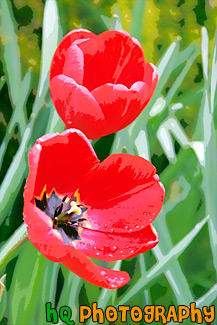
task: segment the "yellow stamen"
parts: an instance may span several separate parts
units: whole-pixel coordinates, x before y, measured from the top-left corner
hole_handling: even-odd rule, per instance
[[[79,215],[83,212],[82,211],[81,208],[78,207],[75,201],[73,201],[70,203],[71,207],[70,210],[67,211],[67,214],[75,213]]]

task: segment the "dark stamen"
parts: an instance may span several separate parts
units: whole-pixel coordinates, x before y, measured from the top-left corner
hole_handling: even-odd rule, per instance
[[[84,218],[80,218],[80,219],[77,220],[79,221],[86,221],[88,219]]]
[[[68,194],[63,197],[62,202],[66,202],[65,201],[69,194]]]
[[[82,240],[78,233],[79,226],[84,226],[83,222],[87,220],[84,215],[88,208],[88,207],[81,203],[77,204],[76,202],[77,200],[76,196],[69,197],[69,194],[65,195],[62,200],[56,195],[55,191],[48,197],[46,196],[46,192],[44,192],[42,198],[40,199],[35,198],[35,203],[37,207],[43,211],[52,219],[53,223],[53,227],[61,233],[63,240],[66,245],[72,245],[72,240]],[[81,210],[81,214],[79,215],[75,212],[74,212],[72,208],[77,205]],[[68,198],[67,202],[64,201]],[[73,212],[68,212],[71,210]]]

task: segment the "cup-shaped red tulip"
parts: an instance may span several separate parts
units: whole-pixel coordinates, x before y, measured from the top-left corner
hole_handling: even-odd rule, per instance
[[[107,31],[98,35],[86,30],[73,30],[66,35],[60,43],[57,48],[52,61],[50,73],[50,90],[52,99],[57,111],[67,128],[76,128],[85,133],[87,137],[94,140],[117,131],[129,125],[141,112],[150,100],[156,86],[157,80],[157,72],[156,68],[153,64],[145,62],[143,51],[141,46],[137,39],[130,37],[129,33],[118,31]]]
[[[158,235],[151,223],[157,216],[162,206],[164,195],[164,189],[158,178],[154,166],[143,158],[126,154],[113,154],[100,163],[94,151],[86,137],[82,132],[74,129],[70,129],[60,134],[42,136],[31,149],[29,155],[29,173],[24,192],[24,220],[27,226],[29,240],[47,258],[55,262],[60,262],[73,272],[87,281],[95,285],[111,289],[121,287],[129,281],[129,275],[124,271],[117,271],[104,268],[95,264],[89,257],[105,261],[114,261],[133,257],[154,247],[158,242]]]

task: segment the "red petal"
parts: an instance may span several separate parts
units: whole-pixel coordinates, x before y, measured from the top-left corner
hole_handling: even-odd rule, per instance
[[[72,44],[68,49],[65,55],[65,60],[62,72],[63,75],[73,78],[76,82],[77,83],[81,85],[83,82],[83,76],[84,72],[83,70],[84,66],[84,62],[83,53],[79,47],[75,44]]]
[[[108,232],[129,232],[141,230],[151,223],[157,216],[163,204],[164,192],[155,174],[156,170],[151,163],[140,157],[124,154],[114,154],[104,160],[85,183],[80,185],[80,194],[81,202],[91,207],[87,212],[87,217],[90,222],[93,229]]]
[[[23,213],[25,222],[27,226],[28,236],[29,239],[36,248],[46,257],[54,262],[58,262],[60,258],[66,255],[65,250],[65,246],[62,239],[61,235],[58,231],[53,229],[53,224],[51,219],[48,215],[31,203],[25,201],[24,205],[24,209]]]
[[[92,139],[96,139],[100,137],[104,132],[104,116],[101,109],[99,105],[91,93],[84,87],[79,85],[72,79],[63,75],[60,75],[53,78],[51,82],[51,93],[52,99],[59,114],[62,119],[66,125],[67,128],[74,127],[79,129],[85,133],[88,137]]]
[[[91,92],[100,106],[105,117],[106,124],[103,135],[106,135],[117,131],[125,127],[129,124],[140,114],[144,107],[150,99],[150,88],[143,82],[136,82],[130,89],[120,84],[116,85],[110,84],[106,84],[95,89]]]
[[[142,81],[145,73],[144,68],[144,56],[141,47],[125,33],[117,31],[107,31],[77,45],[82,49],[84,56],[84,78],[83,85],[87,87],[90,91],[106,83],[122,84],[130,88],[132,84],[138,81]]]
[[[80,235],[82,239],[81,241],[76,241],[76,248],[80,250],[90,257],[106,261],[113,261],[126,259],[137,255],[143,253],[157,245],[158,241],[158,234],[154,228],[151,224],[144,229],[140,231],[125,234],[109,233],[105,233],[100,231],[96,231],[88,229],[83,228]]]
[[[81,40],[88,39],[92,37],[95,37],[95,34],[87,30],[73,30],[68,33],[62,40],[58,46],[54,54],[52,61],[50,73],[50,80],[55,76],[63,73],[63,69],[65,62],[65,58],[66,58],[68,54],[67,53],[68,50],[72,44],[74,42],[77,40]]]
[[[62,238],[59,232],[52,228],[52,221],[45,213],[30,203],[26,203],[24,207],[24,220],[27,225],[28,235],[29,239],[33,244],[44,256],[52,261],[61,263],[74,273],[91,283],[98,286],[110,289],[116,289],[126,284],[130,280],[129,276],[126,272],[109,270],[96,265],[83,254],[72,246],[64,245]]]
[[[89,259],[81,252],[71,246],[66,246],[67,250],[68,250],[68,254],[65,258],[61,259],[61,263],[67,267],[71,271],[90,283],[97,286],[109,289],[117,289],[123,286],[129,282],[130,278],[128,273],[124,271],[117,271],[104,268],[95,264]]]
[[[147,84],[149,85],[150,89],[150,99],[155,89],[157,84],[158,78],[157,68],[151,63],[145,63],[145,75],[143,81]]]
[[[63,195],[67,194],[74,193],[80,185],[81,181],[99,164],[99,161],[87,138],[78,130],[69,129],[61,134],[48,135],[41,137],[31,149],[29,155],[29,162],[30,172],[26,184],[24,194],[24,199],[28,201],[32,201],[34,196],[40,196],[41,192],[46,184],[46,192],[49,193],[55,188],[58,193]]]

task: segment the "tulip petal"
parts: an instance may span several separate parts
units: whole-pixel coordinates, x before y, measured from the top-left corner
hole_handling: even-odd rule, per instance
[[[53,58],[51,66],[50,81],[51,96],[58,113],[65,124],[67,128],[75,127],[81,130],[90,138],[95,140],[101,137],[115,132],[127,126],[139,115],[150,99],[156,86],[157,80],[157,71],[153,64],[146,63],[141,45],[138,40],[130,36],[127,32],[121,31],[109,31],[96,35],[86,30],[79,30],[77,31],[72,31],[65,36],[58,46]]]
[[[99,161],[89,142],[82,132],[78,130],[69,129],[61,134],[48,135],[41,137],[31,149],[29,155],[29,161],[30,171],[25,188],[24,195],[24,199],[33,202],[35,196],[40,196],[46,184],[46,192],[49,193],[54,189],[60,194],[64,195],[74,193],[78,188],[83,177],[85,178],[92,170],[98,166]]]
[[[94,97],[100,106],[105,117],[105,121],[106,123],[104,131],[104,135],[106,135],[117,131],[125,127],[129,124],[140,114],[144,107],[150,99],[150,90],[149,86],[145,83],[140,81],[133,84],[129,90],[127,87],[120,84],[115,85],[111,84],[106,84],[95,89],[91,92]]]
[[[59,114],[62,119],[66,124],[66,128],[74,127],[79,129],[85,133],[88,125],[88,136],[94,139],[99,138],[103,132],[104,128],[104,115],[99,105],[92,94],[84,87],[79,85],[71,78],[67,77],[63,75],[55,76],[51,81],[51,93],[52,99]]]
[[[105,159],[94,172],[84,183],[80,185],[80,194],[81,202],[91,207],[87,212],[87,217],[91,225],[92,229],[108,232],[131,232],[143,229],[151,223],[157,216],[163,204],[164,192],[164,188],[160,185],[158,176],[155,174],[156,170],[152,164],[143,158],[126,154],[114,154]]]
[[[155,89],[157,84],[158,78],[157,68],[151,63],[145,63],[145,75],[143,80],[148,86],[149,84],[150,90],[150,98],[154,92]]]
[[[73,30],[71,31],[67,34],[65,36],[61,41],[56,50],[53,57],[51,66],[50,75],[50,80],[55,76],[63,73],[63,69],[65,65],[65,58],[70,56],[71,55],[67,53],[70,47],[75,41],[80,40],[85,40],[95,36],[95,34],[89,31],[84,29],[85,30],[80,29],[82,30]],[[69,64],[73,64],[73,60],[72,62]]]
[[[71,246],[66,246],[68,252],[67,256],[60,260],[61,263],[70,270],[88,282],[94,285],[109,289],[117,289],[123,286],[129,282],[130,278],[128,273],[124,271],[117,271],[104,268],[95,264],[80,251]]]
[[[84,62],[83,53],[79,47],[75,44],[72,44],[68,49],[65,55],[65,60],[62,73],[63,74],[66,76],[74,79],[76,83],[80,84],[80,86],[83,82],[83,76],[84,72],[83,70],[84,66]]]
[[[158,235],[154,227],[150,224],[143,230],[125,234],[127,233],[122,234],[118,233],[107,233],[100,231],[96,231],[88,229],[83,228],[80,235],[82,239],[81,241],[76,241],[76,248],[83,252],[86,255],[92,258],[99,259],[105,261],[113,261],[126,259],[137,255],[145,252],[151,249],[157,245],[158,241]]]
[[[23,216],[24,214],[24,220],[27,227],[28,234],[28,238],[37,249],[46,257],[54,262],[58,262],[60,258],[66,255],[64,246],[62,238],[59,232],[53,229],[53,224],[51,218],[44,212],[38,208],[33,204],[29,202],[25,202],[24,207]]]
[[[82,253],[72,246],[64,245],[63,240],[59,232],[52,228],[52,221],[45,213],[32,204],[27,202],[24,207],[24,220],[27,226],[28,234],[29,239],[32,243],[45,257],[54,262],[60,262],[73,272],[87,281],[98,286],[110,289],[116,289],[126,284],[130,279],[128,273],[121,271],[117,271],[106,269],[95,264]]]
[[[144,67],[144,57],[142,49],[125,33],[117,31],[107,31],[77,45],[83,50],[84,58],[84,78],[83,85],[89,89],[90,91],[106,83],[123,84],[129,88],[131,87],[133,83],[143,80],[145,72]]]

